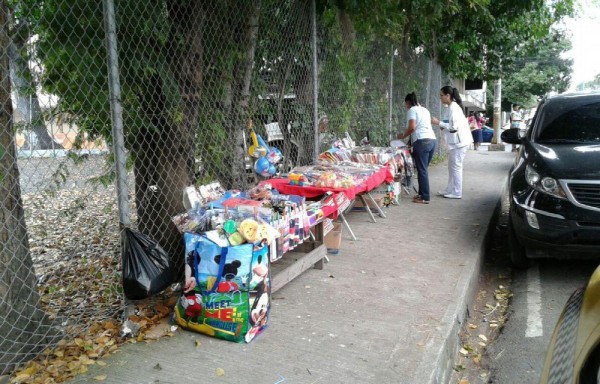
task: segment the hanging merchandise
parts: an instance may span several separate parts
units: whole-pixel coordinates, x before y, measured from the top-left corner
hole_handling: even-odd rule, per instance
[[[125,296],[129,299],[134,300],[138,300],[146,298],[158,293],[168,287],[173,281],[173,264],[168,254],[156,242],[146,235],[132,230],[125,227],[122,242],[122,270],[123,288]]]
[[[250,131],[250,135],[252,140],[252,144],[247,151],[249,155],[257,158],[254,164],[254,171],[258,174],[264,177],[270,177],[276,174],[277,170],[275,166],[283,157],[281,151],[277,148],[273,147],[269,147],[262,137],[255,132],[252,127],[252,121],[249,119],[248,127]]]
[[[182,296],[175,308],[175,318],[180,327],[230,341],[241,342],[249,342],[266,328],[270,306],[270,292],[269,249],[267,245],[245,243],[237,246],[221,246],[202,235],[185,233],[186,253],[186,262],[195,279],[196,285]]]

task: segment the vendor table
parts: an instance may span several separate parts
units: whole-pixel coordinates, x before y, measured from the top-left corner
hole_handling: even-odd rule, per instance
[[[312,241],[305,240],[303,244],[291,251],[284,254],[282,258],[272,263],[271,267],[273,275],[272,290],[273,292],[279,289],[306,270],[314,266],[315,269],[323,269],[324,261],[328,261],[326,254],[326,248],[322,241],[325,234],[323,226],[325,218],[331,217],[335,219],[349,208],[351,202],[343,192],[338,192],[323,201],[322,214],[316,221],[312,227],[311,236]],[[348,226],[348,228],[354,238],[354,235]],[[343,217],[342,221],[347,223]]]
[[[351,188],[337,188],[308,186],[290,185],[288,179],[270,179],[262,183],[270,183],[272,187],[282,193],[303,196],[307,198],[315,198],[320,197],[329,192],[338,193],[342,191],[349,200],[353,200],[358,197],[363,203],[373,222],[377,222],[369,206],[367,199],[371,201],[376,208],[380,216],[385,218],[385,214],[374,200],[370,193],[374,189],[384,182],[391,183],[393,180],[393,176],[388,167],[383,167],[373,174],[361,184]],[[351,208],[354,203],[350,203],[349,205],[338,211],[338,213],[342,222],[351,235],[352,239],[357,240],[345,217],[345,212]]]
[[[321,221],[313,227],[314,237],[314,241],[306,240],[293,250],[285,253],[282,258],[272,263],[271,266],[272,280],[271,291],[275,292],[284,286],[305,271],[311,268],[322,270],[327,251],[323,241],[323,223]]]
[[[327,192],[344,192],[347,197],[351,200],[355,199],[356,195],[362,193],[369,192],[381,185],[384,181],[390,183],[393,181],[393,175],[387,167],[383,167],[375,172],[363,183],[354,187],[348,188],[338,188],[324,187],[308,186],[290,185],[288,179],[280,178],[271,179],[261,182],[271,184],[273,188],[284,194],[296,195],[303,196],[309,199],[319,197],[323,195]]]

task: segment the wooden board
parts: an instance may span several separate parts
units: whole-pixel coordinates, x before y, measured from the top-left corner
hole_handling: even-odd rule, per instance
[[[271,264],[272,281],[271,292],[274,293],[288,283],[305,271],[313,267],[319,269],[323,269],[323,260],[326,256],[326,246],[320,241],[305,242],[293,251],[285,253],[282,258],[276,262]]]

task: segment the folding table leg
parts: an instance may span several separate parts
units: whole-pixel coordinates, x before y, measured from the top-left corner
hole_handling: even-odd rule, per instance
[[[350,234],[352,239],[355,241],[357,240],[357,239],[354,234],[346,219],[344,214],[343,213],[339,213],[339,216],[342,222]]]
[[[367,197],[369,198],[376,208],[376,209],[381,217],[386,218],[385,214],[376,202],[370,193],[366,193]]]
[[[357,196],[359,196],[364,206],[364,207],[369,214],[373,222],[376,223],[376,220],[370,208],[368,203],[364,197],[364,194],[361,194]]]

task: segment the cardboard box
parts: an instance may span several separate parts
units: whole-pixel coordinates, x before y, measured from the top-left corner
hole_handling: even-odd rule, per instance
[[[324,238],[324,243],[327,249],[327,252],[333,254],[338,254],[341,245],[342,235],[342,222],[333,222],[333,229],[330,230]]]
[[[374,194],[370,195],[372,196],[376,203],[379,208],[383,208],[384,206],[384,198],[386,197],[379,195],[373,195]],[[361,199],[357,198],[354,203],[353,210],[361,211],[365,211],[364,205]],[[374,209],[375,209],[375,205],[369,198],[365,197],[366,202],[367,201],[369,208]]]

